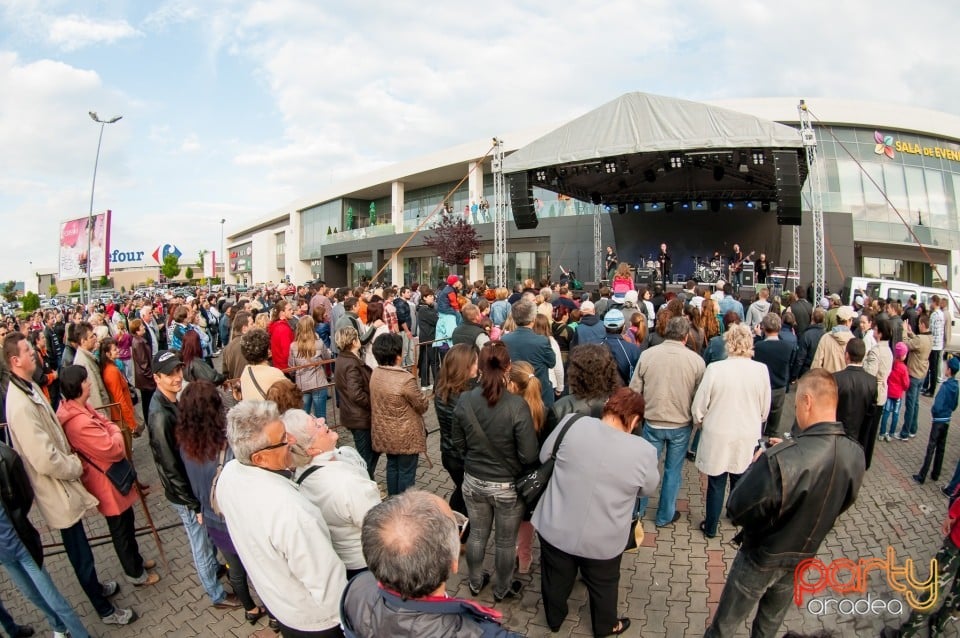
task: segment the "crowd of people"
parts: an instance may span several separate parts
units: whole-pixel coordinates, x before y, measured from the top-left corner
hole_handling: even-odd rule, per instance
[[[490,585],[496,603],[521,597],[527,575],[538,565],[547,626],[560,630],[577,574],[587,586],[593,634],[621,635],[632,623],[617,611],[621,557],[640,543],[648,500],[657,498],[653,526],[674,526],[686,459],[708,478],[701,534],[716,538],[726,509],[740,548],[707,636],[731,636],[755,606],[754,635],[775,636],[788,607],[795,565],[814,555],[839,515],[853,504],[877,443],[916,437],[919,393],[935,396],[932,433],[916,481],[939,480],[950,416],[957,406],[959,360],[942,357],[951,321],[935,296],[928,307],[857,297],[847,306],[836,295],[812,301],[805,287],[772,300],[766,287],[750,303],[737,299],[730,284],[668,291],[617,279],[616,286],[582,293],[572,282],[525,281],[508,290],[449,276],[431,286],[329,288],[322,281],[241,295],[227,290],[187,297],[131,297],[99,307],[47,311],[3,323],[2,401],[12,448],[0,444],[0,482],[5,486],[0,514],[0,562],[57,633],[81,637],[88,632],[42,568],[42,550],[27,515],[34,501],[47,526],[59,534],[83,590],[104,624],[128,624],[137,613],[110,603],[120,584],[100,580],[81,520],[94,507],[105,517],[124,577],[132,587],[149,587],[161,580],[136,544],[133,504],[150,487],[135,480],[132,449],[145,431],[164,496],[183,524],[199,580],[213,608],[240,611],[252,625],[264,618],[284,636],[444,635],[468,625],[476,635],[512,636],[495,610],[446,595],[445,584],[465,556],[464,576],[473,597]],[[447,502],[416,489],[419,459],[428,446],[424,416],[433,404],[439,427],[441,462],[453,485]],[[515,481],[544,464],[554,468],[538,499],[524,500]],[[342,445],[326,416],[350,432],[353,447]],[[32,635],[3,613],[0,617],[10,635]],[[797,420],[782,422],[783,405],[792,393]],[[374,481],[380,456],[386,457],[384,489]],[[957,495],[960,463],[945,493]]]

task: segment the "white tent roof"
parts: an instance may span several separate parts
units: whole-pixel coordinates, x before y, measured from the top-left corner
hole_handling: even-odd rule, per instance
[[[504,172],[511,173],[547,166],[639,153],[711,149],[760,148],[798,148],[803,146],[797,129],[750,115],[702,103],[636,92],[626,94],[593,110],[534,141],[507,157],[504,162]]]

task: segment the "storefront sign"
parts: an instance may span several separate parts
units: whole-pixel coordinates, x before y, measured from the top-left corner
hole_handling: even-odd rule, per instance
[[[885,155],[893,160],[896,152],[946,159],[951,161],[960,162],[960,150],[936,146],[922,146],[918,144],[894,139],[892,135],[884,135],[875,130],[875,153],[879,155]]]

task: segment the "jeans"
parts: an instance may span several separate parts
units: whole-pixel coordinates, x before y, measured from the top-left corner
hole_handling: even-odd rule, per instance
[[[891,423],[889,431],[889,435],[894,435],[896,430],[899,414],[901,399],[894,399],[888,398],[884,405],[881,418],[879,435],[884,436],[887,432],[886,428],[888,419],[892,415]]]
[[[313,416],[326,418],[326,407],[328,396],[328,391],[326,387],[303,393],[303,399],[304,411]]]
[[[71,605],[61,594],[46,570],[38,565],[21,542],[16,550],[15,559],[2,562],[12,583],[20,593],[38,608],[46,618],[53,631],[64,633],[68,631],[73,638],[89,638],[89,634]],[[7,632],[12,634],[7,627]]]
[[[449,498],[448,504],[452,510],[463,514],[469,517],[467,511],[463,493],[464,468],[462,459],[452,458],[448,455],[441,455],[441,461],[443,466],[450,476],[455,486]]]
[[[1,601],[0,604],[0,624],[4,629],[4,630],[11,638],[15,638],[19,633],[20,627],[6,609],[3,606]]]
[[[708,476],[708,486],[707,490],[705,511],[706,515],[705,522],[705,533],[709,536],[714,537],[717,533],[720,516],[723,508],[726,491],[727,481],[729,476],[730,488],[731,494],[742,474],[723,473],[716,476]]]
[[[676,499],[680,488],[682,466],[688,446],[692,428],[689,424],[678,428],[655,428],[644,422],[642,436],[656,448],[658,457],[665,456],[663,474],[660,490],[659,502],[655,522],[656,526],[662,526],[672,523],[675,513]],[[649,498],[643,497],[639,500],[635,518],[639,518],[644,515]]]
[[[471,524],[466,553],[470,586],[478,590],[482,584],[484,555],[491,531],[495,529],[494,586],[494,595],[499,597],[509,590],[513,579],[516,555],[516,545],[519,528],[526,507],[518,497],[512,482],[491,482],[478,479],[467,473],[464,477],[463,493]]]
[[[919,378],[915,378],[911,376],[910,383],[905,396],[904,417],[901,431],[900,438],[907,438],[912,435],[916,435],[918,430],[919,395],[923,379]]]
[[[387,454],[387,464],[386,468],[387,490],[389,496],[399,494],[415,485],[419,454],[405,454],[401,455]]]
[[[82,524],[82,519],[70,527],[60,530],[65,551],[81,586],[100,618],[114,614],[115,609],[113,605],[103,594],[103,587],[98,578],[92,552]]]
[[[939,377],[942,350],[931,350],[929,357],[929,368],[928,373],[923,385],[923,390],[933,395],[935,395],[937,385]]]
[[[900,637],[905,638],[911,638],[920,634],[924,627],[929,624],[929,636],[939,636],[943,631],[945,622],[950,613],[957,610],[960,598],[960,550],[947,535],[936,557],[940,592],[947,592],[943,597],[943,603],[939,610],[931,615],[929,611],[925,612],[912,611],[907,619],[900,628]],[[919,597],[918,603],[922,604],[929,600],[929,594],[925,591]]]
[[[136,538],[135,521],[133,508],[132,506],[119,515],[105,517],[115,551],[122,567],[129,581],[135,584],[143,583],[147,577],[144,567],[144,562],[139,550]]]
[[[757,608],[750,634],[751,638],[772,638],[779,635],[779,629],[792,599],[794,583],[794,568],[774,568],[760,569],[745,558],[743,552],[738,552],[731,566],[714,618],[704,634],[704,638],[722,638],[735,636],[742,629],[744,620],[756,604]]]
[[[353,436],[355,448],[366,463],[368,475],[371,480],[374,480],[374,475],[377,463],[380,457],[380,453],[374,451],[372,447],[371,434],[370,430],[354,429],[351,432]]]
[[[764,436],[771,437],[777,437],[781,436],[780,423],[786,392],[786,387],[771,389],[771,402],[768,417],[763,432]]]
[[[425,387],[434,384],[439,375],[439,354],[436,348],[431,345],[419,345],[419,358],[418,365],[420,386]]]
[[[928,470],[930,470],[930,478],[935,481],[939,480],[940,472],[941,472],[947,436],[949,429],[949,423],[944,423],[934,422],[931,427],[931,431],[922,467],[919,473],[920,478],[925,480]]]
[[[227,573],[230,584],[239,601],[247,612],[254,611],[257,607],[250,593],[247,575],[245,568],[238,555],[219,547],[219,549],[227,566]]]
[[[172,503],[171,504],[182,520],[192,552],[196,570],[201,583],[213,604],[223,602],[226,597],[226,593],[217,578],[217,573],[219,565],[214,552],[213,546],[206,531],[197,519],[196,513],[185,505]]]

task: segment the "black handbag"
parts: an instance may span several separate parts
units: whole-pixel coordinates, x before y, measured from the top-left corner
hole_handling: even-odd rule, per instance
[[[121,494],[125,496],[130,492],[137,478],[136,472],[131,462],[125,457],[111,464],[107,470],[103,470],[80,451],[74,450],[77,455],[88,462],[93,467],[105,475]]]
[[[573,423],[583,416],[582,414],[574,414],[563,427],[558,435],[549,458],[538,467],[518,477],[515,482],[515,487],[519,497],[531,508],[537,504],[552,475],[558,450],[567,431]]]

